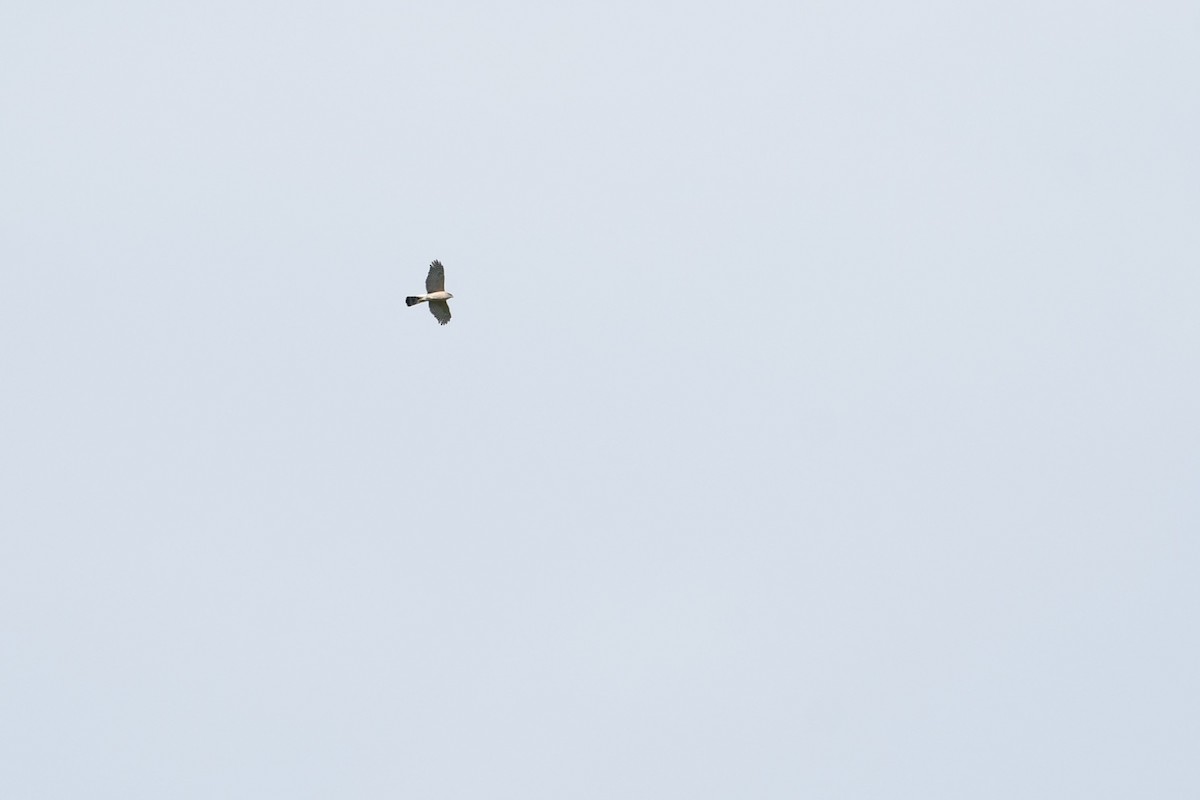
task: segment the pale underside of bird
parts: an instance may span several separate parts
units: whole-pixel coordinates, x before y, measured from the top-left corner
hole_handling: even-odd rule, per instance
[[[421,296],[406,296],[406,304],[410,307],[420,303],[427,302],[430,311],[440,325],[445,325],[451,320],[451,312],[447,301],[454,296],[444,290],[445,280],[444,268],[440,261],[434,260],[430,266],[426,281],[426,294]]]

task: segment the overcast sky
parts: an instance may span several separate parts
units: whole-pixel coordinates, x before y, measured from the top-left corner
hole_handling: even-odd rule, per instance
[[[0,795],[7,798],[920,798],[1194,798],[1200,795],[1200,543],[1200,7],[1191,2],[292,3],[2,2],[0,24]],[[445,262],[454,320],[442,329],[423,307],[405,308],[435,257]]]

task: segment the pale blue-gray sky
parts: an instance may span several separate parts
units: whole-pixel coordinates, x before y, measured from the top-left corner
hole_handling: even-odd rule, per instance
[[[448,3],[6,3],[0,9],[0,530],[0,796],[15,798],[997,798],[1195,798],[1200,792],[1200,421],[1200,93],[1196,3]],[[441,329],[423,307],[405,308],[433,257],[445,262],[455,321]]]

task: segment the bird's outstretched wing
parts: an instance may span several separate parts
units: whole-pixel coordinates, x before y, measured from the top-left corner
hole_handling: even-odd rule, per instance
[[[443,300],[430,300],[428,304],[430,312],[436,318],[440,325],[445,325],[451,320],[451,312],[448,303]]]
[[[431,264],[426,280],[426,289],[427,293],[431,293],[444,291],[445,279],[444,268],[440,261],[434,260]]]

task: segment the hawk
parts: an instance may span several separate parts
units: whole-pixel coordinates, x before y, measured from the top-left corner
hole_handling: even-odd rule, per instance
[[[405,298],[408,307],[424,302],[428,302],[429,309],[440,325],[445,325],[451,320],[451,312],[447,300],[454,296],[444,290],[445,278],[443,264],[435,259],[431,264],[425,283],[427,294],[420,296],[409,296]]]

